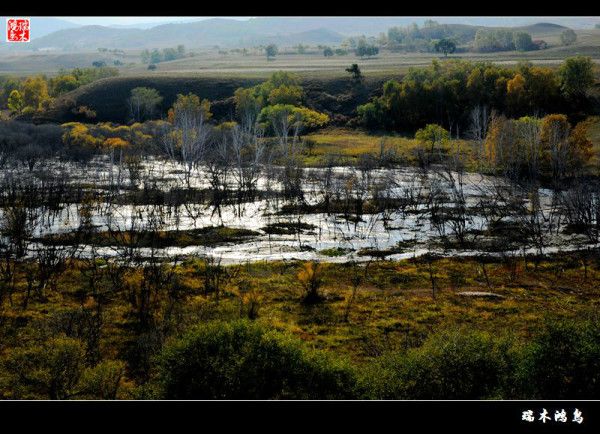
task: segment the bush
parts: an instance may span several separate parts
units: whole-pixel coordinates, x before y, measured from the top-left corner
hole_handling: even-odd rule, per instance
[[[562,320],[549,322],[543,332],[536,336],[531,343],[523,349],[523,357],[519,365],[517,376],[519,387],[526,398],[539,399],[597,399],[600,394],[600,328],[597,321],[589,321],[579,322]]]
[[[213,322],[199,327],[165,348],[159,357],[155,391],[161,398],[174,399],[329,399],[349,398],[353,396],[355,383],[352,371],[343,364],[321,353],[306,349],[298,340],[246,320],[232,322]]]
[[[7,399],[69,399],[77,394],[78,384],[84,369],[84,346],[79,340],[65,337],[56,337],[42,343],[14,349],[3,358],[0,368],[0,387],[5,392],[0,392],[0,398]]]
[[[114,400],[119,398],[118,392],[121,387],[122,380],[125,370],[125,363],[118,360],[106,360],[98,364],[92,368],[87,369],[83,374],[81,380],[82,396],[91,399],[109,399]]]
[[[396,352],[385,355],[373,365],[363,380],[373,396],[380,399],[480,399],[500,396],[511,366],[508,351],[510,347],[507,340],[497,340],[482,332],[468,332],[460,330],[431,335],[421,347],[401,352]]]

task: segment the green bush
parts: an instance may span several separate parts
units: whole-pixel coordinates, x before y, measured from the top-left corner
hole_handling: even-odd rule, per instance
[[[550,321],[542,332],[534,337],[531,343],[524,347],[522,356],[517,373],[518,388],[526,399],[597,399],[600,395],[600,327],[597,321],[563,321]]]
[[[506,378],[510,371],[509,340],[494,339],[487,333],[458,330],[431,335],[421,347],[382,356],[371,368],[363,379],[366,388],[370,390],[372,397],[382,399],[474,399],[495,398],[501,395]]]
[[[158,364],[155,391],[161,398],[174,399],[327,399],[350,398],[354,396],[355,381],[353,373],[346,365],[319,352],[308,350],[298,340],[255,323],[243,320],[232,322],[214,322],[199,327],[165,348],[158,359]]]
[[[83,344],[79,340],[66,337],[58,337],[49,339],[41,344],[37,343],[14,349],[4,356],[0,363],[0,399],[69,399],[77,395],[79,381],[85,368],[84,361],[85,353]]]

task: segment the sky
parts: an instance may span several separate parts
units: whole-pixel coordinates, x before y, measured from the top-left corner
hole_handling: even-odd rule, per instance
[[[402,17],[416,20],[414,22],[422,22],[426,19],[432,19],[443,23],[454,22],[458,22],[466,24],[483,25],[507,25],[505,26],[532,24],[535,22],[551,22],[575,28],[593,28],[595,24],[600,23],[600,17],[561,17],[557,16],[549,17],[542,16],[534,17],[505,17],[493,16],[487,17],[471,16],[465,17],[455,16],[451,17],[447,16],[419,16],[417,17]],[[197,21],[213,18],[220,18],[242,20],[247,20],[254,17],[235,16],[231,17],[223,16],[219,17],[207,16],[184,16],[180,17],[174,16],[69,16],[67,17],[54,17],[80,25],[126,26],[130,27],[147,28],[160,24]],[[360,17],[345,17],[348,18],[362,18]]]

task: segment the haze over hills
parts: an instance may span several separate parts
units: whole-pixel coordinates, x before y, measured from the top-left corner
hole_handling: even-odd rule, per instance
[[[69,50],[94,49],[99,47],[128,49],[172,47],[181,44],[191,47],[212,46],[216,45],[229,46],[248,46],[272,43],[291,45],[300,43],[335,44],[343,40],[345,36],[330,29],[323,23],[313,21],[313,26],[309,25],[272,26],[269,21],[262,22],[254,20],[244,21],[217,18],[208,20],[160,25],[148,29],[128,28],[119,28],[96,25],[91,25],[59,30],[33,41],[25,47],[17,47],[28,49],[48,49]],[[314,27],[317,23],[321,26]]]
[[[188,48],[216,46],[231,47],[250,46],[273,43],[285,46],[300,44],[338,44],[346,37],[360,35],[375,36],[394,26],[406,26],[413,23],[422,24],[428,17],[262,17],[243,20],[226,18],[197,19],[183,22],[177,17],[177,22],[155,25],[151,23],[126,24],[91,25],[79,26],[70,22],[53,18],[35,17],[32,21],[32,43],[21,46],[11,46],[10,50],[52,49],[59,50],[94,50],[98,47],[127,49],[162,48],[185,44]],[[599,17],[430,17],[442,24],[460,24],[465,26],[510,27],[531,29],[532,34],[561,29],[570,22],[588,26],[600,21]]]

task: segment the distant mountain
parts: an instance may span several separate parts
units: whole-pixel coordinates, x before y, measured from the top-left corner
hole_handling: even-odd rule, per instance
[[[134,38],[146,31],[139,29],[117,29],[103,26],[93,25],[60,30],[39,38],[33,40],[28,44],[30,48],[48,49],[51,48],[65,50],[95,49],[100,47],[113,48],[127,48],[124,46],[130,38]]]
[[[310,30],[286,35],[282,34],[271,36],[261,36],[250,39],[249,41],[253,45],[258,45],[277,44],[285,46],[292,46],[300,44],[312,44],[310,45],[329,44],[334,45],[339,44],[346,38],[339,33],[323,28],[320,29]]]
[[[200,19],[189,19],[171,20],[167,19],[162,22],[145,22],[130,24],[99,24],[109,27],[123,29],[148,29],[159,25],[168,24],[173,24],[186,23],[200,21]]]
[[[282,45],[292,45],[300,43],[317,44],[333,44],[341,42],[344,36],[323,26],[316,27],[309,25],[272,26],[267,22],[250,20],[244,21],[220,18],[183,23],[172,23],[155,26],[149,29],[119,28],[94,25],[58,31],[32,42],[27,48],[45,49],[49,48],[74,50],[87,49],[95,49],[100,47],[130,49],[174,47],[179,44],[184,44],[189,47],[212,46],[245,46],[275,43]]]
[[[361,35],[374,36],[386,31],[392,26],[406,26],[415,23],[422,25],[428,17],[262,17],[245,20],[218,18],[156,25],[146,29],[124,27],[91,25],[59,30],[36,39],[18,49],[49,49],[73,50],[105,48],[135,49],[172,47],[182,43],[189,48],[213,46],[238,47],[275,43],[282,46],[295,45],[299,43],[313,44],[335,44],[341,42],[344,37]],[[478,27],[508,27],[530,29],[532,35],[550,33],[562,28],[562,23],[571,18],[552,17],[551,21],[540,23],[540,17],[430,17],[441,24],[451,24],[458,28],[462,26],[461,32],[467,38]],[[589,24],[594,17],[584,17]]]

